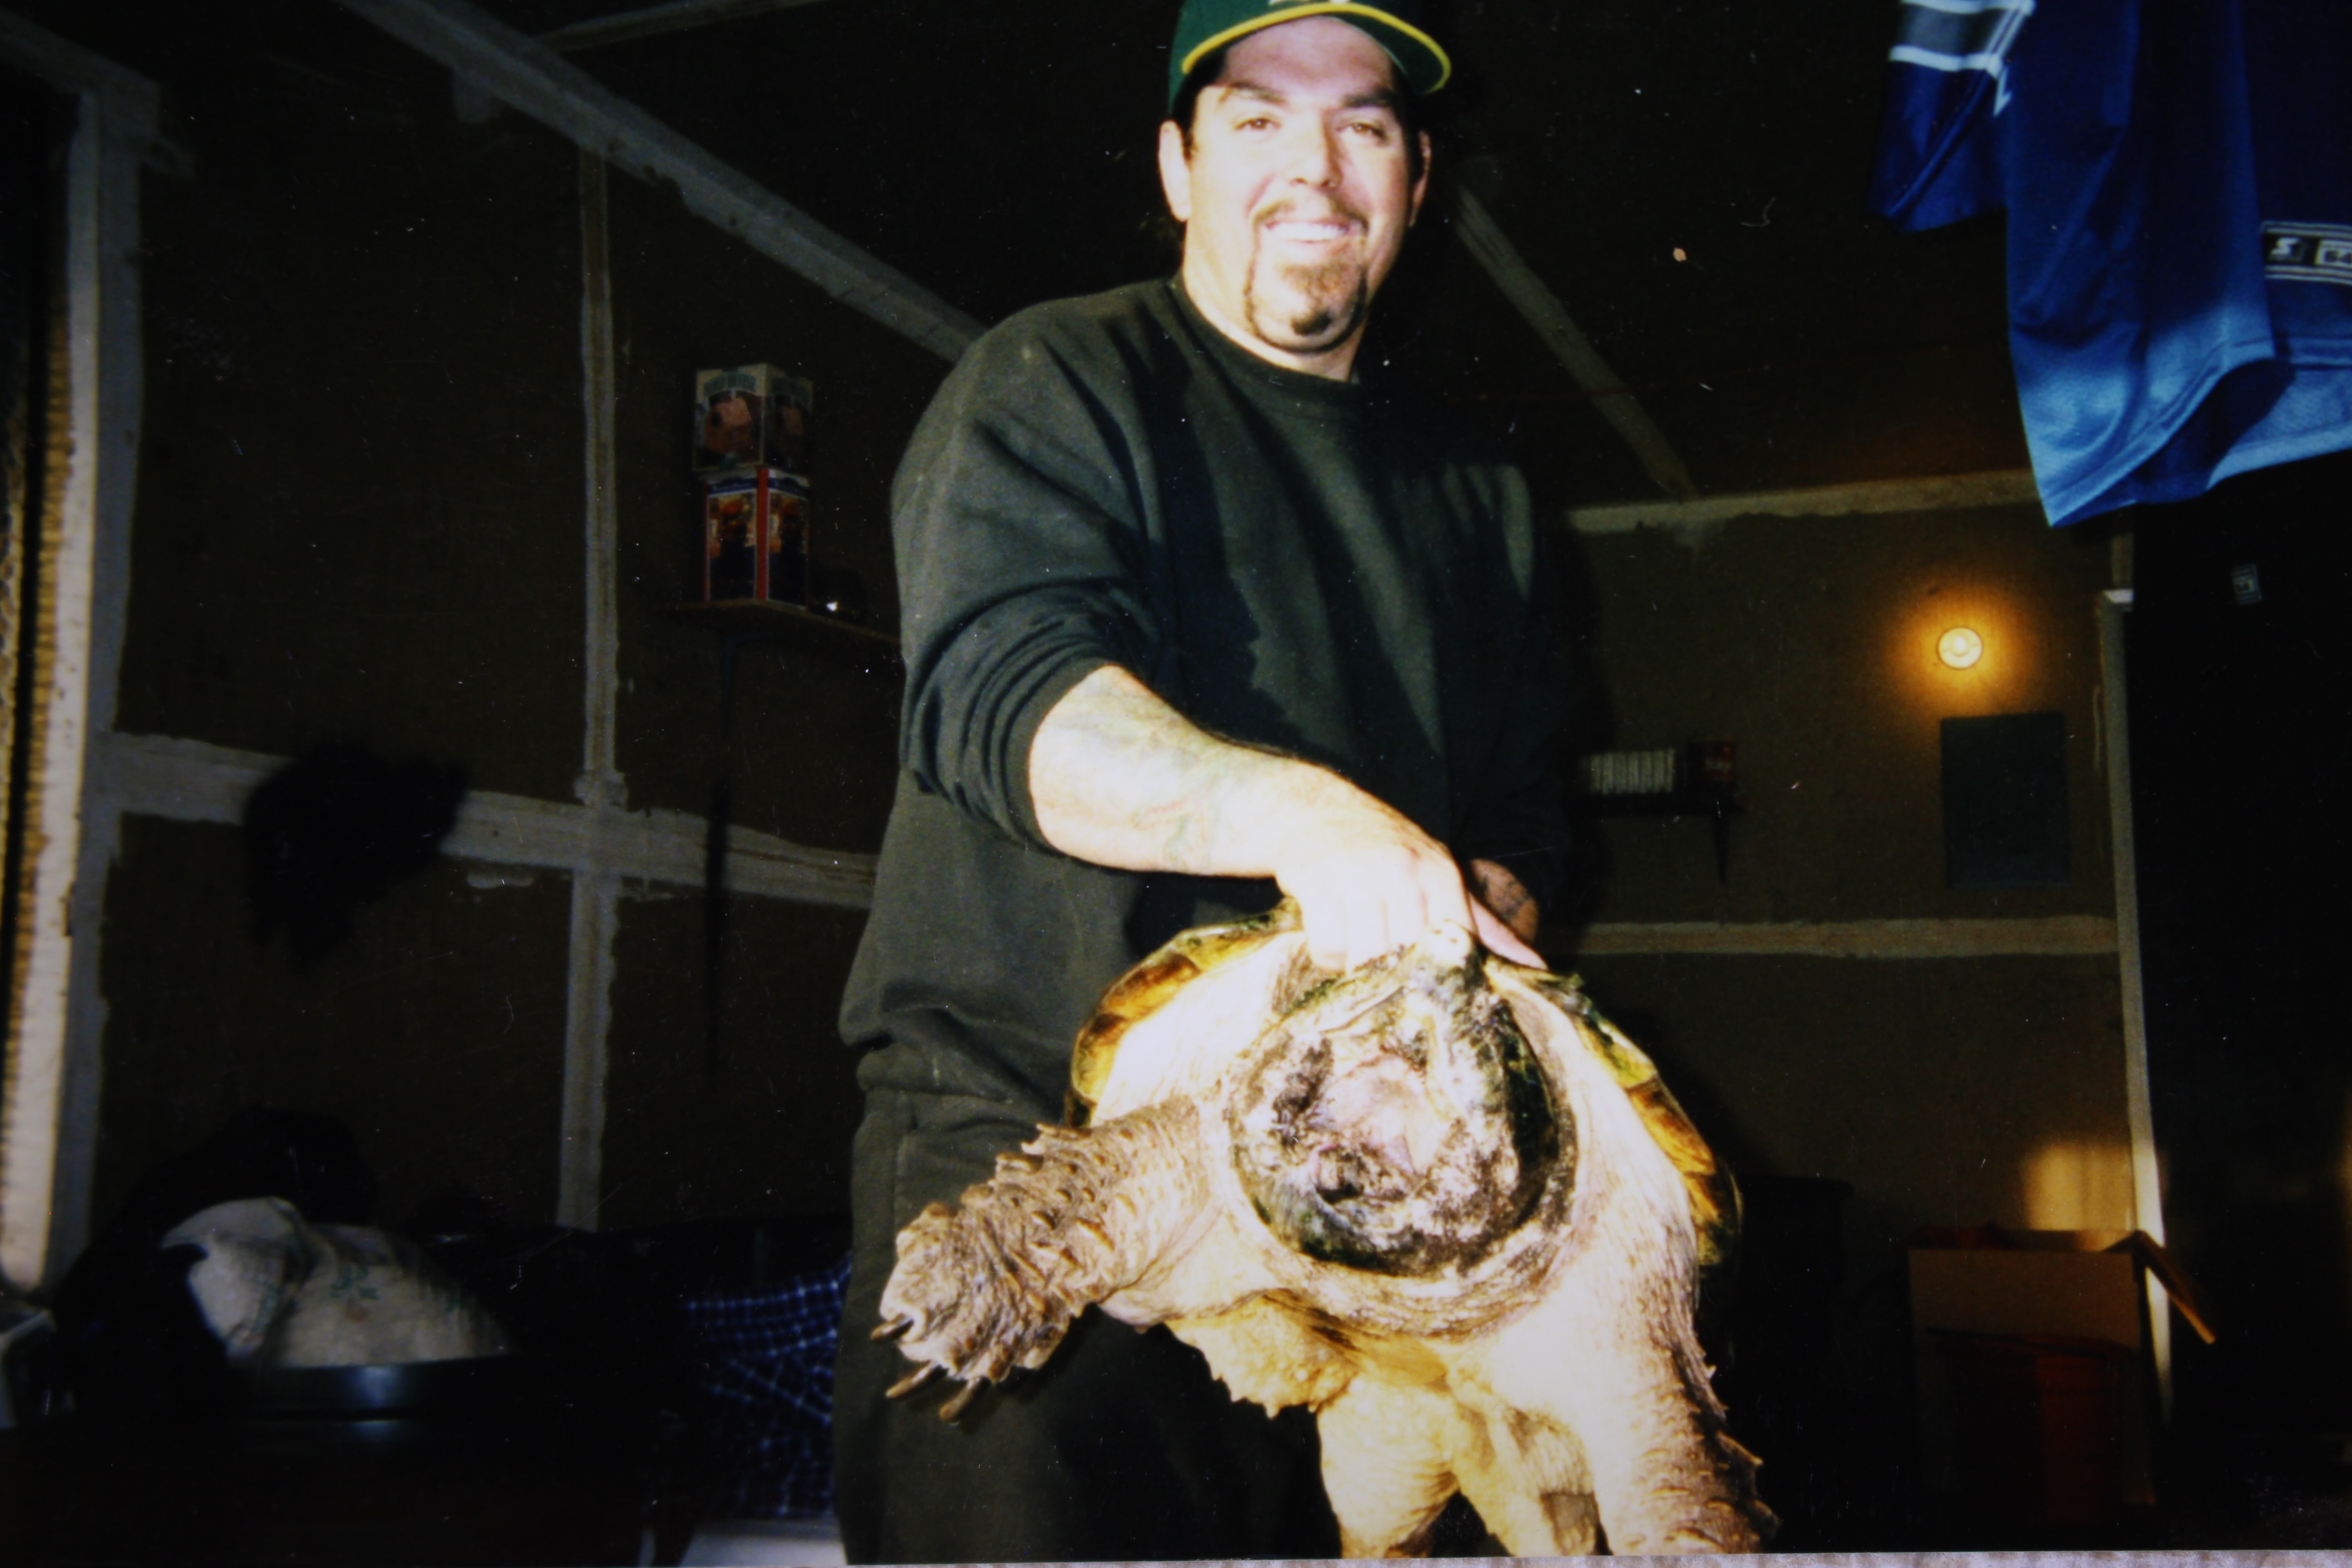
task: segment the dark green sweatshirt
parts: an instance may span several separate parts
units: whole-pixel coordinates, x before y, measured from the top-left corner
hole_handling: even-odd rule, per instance
[[[1059,1112],[1074,1035],[1108,983],[1179,929],[1271,903],[1271,883],[1129,873],[1071,860],[1045,845],[1026,776],[1031,741],[1051,706],[1096,668],[1118,663],[1209,731],[1328,765],[1407,815],[1458,854],[1503,861],[1544,899],[1557,885],[1566,835],[1553,750],[1563,692],[1549,612],[1552,589],[1519,473],[1432,407],[1381,388],[1283,370],[1250,355],[1207,323],[1174,282],[1158,281],[1024,310],[982,337],[950,374],[920,424],[898,474],[892,503],[908,671],[898,788],[878,866],[874,905],[842,1007],[844,1037],[881,1049],[860,1070],[866,1086],[981,1095]]]

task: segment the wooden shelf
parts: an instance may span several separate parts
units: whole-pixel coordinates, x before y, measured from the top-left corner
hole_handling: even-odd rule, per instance
[[[1577,794],[1570,795],[1570,813],[1591,817],[1704,817],[1711,820],[1719,883],[1727,882],[1730,816],[1744,812],[1745,806],[1733,789],[1718,786],[1686,787],[1672,792],[1643,794]]]
[[[750,599],[676,604],[659,607],[656,613],[673,620],[707,626],[736,641],[771,643],[811,652],[874,674],[898,675],[904,669],[898,642],[883,633],[780,602]]]
[[[1597,816],[1658,816],[1676,817],[1693,816],[1717,817],[1745,810],[1736,795],[1721,789],[1684,789],[1672,792],[1639,794],[1580,794],[1571,795],[1571,809]]]

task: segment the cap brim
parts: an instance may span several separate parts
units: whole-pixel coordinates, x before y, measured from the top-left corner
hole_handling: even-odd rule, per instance
[[[1171,90],[1171,104],[1195,68],[1210,55],[1265,28],[1319,15],[1332,16],[1361,28],[1381,43],[1416,95],[1436,92],[1451,79],[1452,62],[1442,46],[1426,32],[1377,7],[1352,0],[1319,0],[1316,3],[1286,6],[1247,20],[1201,41],[1178,62]]]

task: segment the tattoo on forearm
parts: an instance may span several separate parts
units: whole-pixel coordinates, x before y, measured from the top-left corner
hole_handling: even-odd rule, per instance
[[[1048,763],[1033,771],[1032,786],[1050,837],[1061,827],[1057,847],[1102,862],[1217,875],[1228,855],[1234,794],[1257,756],[1198,729],[1125,671],[1108,666],[1066,697],[1039,734],[1041,747],[1050,742]]]

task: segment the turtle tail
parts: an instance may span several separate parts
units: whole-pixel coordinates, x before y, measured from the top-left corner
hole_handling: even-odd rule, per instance
[[[983,1384],[1003,1380],[1013,1369],[1042,1367],[1083,1310],[1138,1282],[1202,1205],[1195,1111],[1189,1102],[1167,1102],[1079,1131],[1044,1125],[1020,1152],[999,1155],[993,1178],[966,1190],[957,1209],[934,1202],[898,1234],[897,1264],[883,1294],[877,1340],[895,1339],[917,1368],[889,1392],[899,1398],[943,1373],[965,1385],[940,1408],[943,1418],[953,1420]]]

